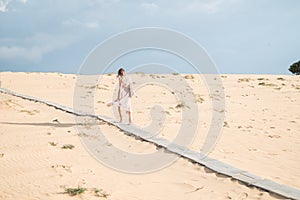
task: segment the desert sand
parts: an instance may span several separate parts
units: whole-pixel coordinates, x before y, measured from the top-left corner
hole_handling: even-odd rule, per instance
[[[83,135],[78,131],[78,127],[89,128],[100,127],[106,135],[112,145],[125,151],[140,154],[158,151],[156,146],[125,135],[117,128],[88,117],[82,119],[83,123],[79,124],[72,115],[45,105],[0,93],[0,137],[1,141],[0,150],[0,199],[169,199],[276,199],[281,197],[256,188],[247,186],[222,175],[217,174],[201,166],[182,158],[162,169],[148,173],[136,174],[126,173],[107,167],[93,158],[84,147],[81,139]],[[298,155],[300,151],[300,80],[298,76],[278,75],[238,75],[228,74],[220,75],[223,84],[218,87],[224,90],[224,96],[218,91],[210,94],[202,75],[172,75],[136,73],[130,75],[134,81],[135,93],[132,99],[133,111],[133,121],[136,126],[147,129],[152,122],[155,126],[151,130],[158,130],[158,136],[171,140],[175,138],[181,125],[186,119],[182,118],[181,107],[188,106],[190,102],[179,102],[175,95],[181,93],[194,93],[199,115],[198,120],[191,123],[198,123],[198,128],[190,148],[199,152],[209,128],[212,124],[212,99],[223,100],[226,104],[224,110],[218,110],[225,113],[225,119],[220,137],[209,156],[267,179],[296,188],[300,189],[300,159]],[[14,91],[70,107],[74,106],[74,89],[83,88],[86,94],[79,98],[93,99],[93,105],[81,105],[93,108],[94,114],[108,116],[118,120],[116,110],[105,105],[113,100],[117,85],[115,74],[99,76],[97,84],[89,83],[78,85],[76,75],[53,73],[22,73],[2,72],[0,75],[1,87]],[[86,188],[85,192],[74,197],[66,193],[66,188]],[[170,88],[177,88],[173,92]]]

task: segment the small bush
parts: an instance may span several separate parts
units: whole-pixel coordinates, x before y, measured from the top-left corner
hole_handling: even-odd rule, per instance
[[[299,61],[292,64],[289,69],[290,72],[296,75],[300,75],[300,59]]]

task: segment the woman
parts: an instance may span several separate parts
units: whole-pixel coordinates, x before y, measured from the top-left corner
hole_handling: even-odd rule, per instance
[[[122,114],[122,109],[124,109],[128,115],[129,119],[129,124],[133,123],[132,122],[131,111],[132,113],[131,106],[131,97],[133,96],[132,83],[132,82],[129,76],[128,76],[123,68],[118,69],[118,73],[117,77],[119,81],[118,95],[116,100],[112,103],[109,103],[108,106],[115,105],[117,105],[120,119],[120,123],[121,122],[123,121]]]

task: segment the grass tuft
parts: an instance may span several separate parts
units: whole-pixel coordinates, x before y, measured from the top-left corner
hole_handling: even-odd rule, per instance
[[[134,73],[143,77],[145,76],[145,73],[143,72],[136,72]]]
[[[52,146],[57,146],[57,143],[53,142],[47,142]]]
[[[261,81],[262,80],[270,80],[267,78],[258,78],[256,79]]]
[[[69,194],[71,196],[75,196],[83,193],[88,189],[84,188],[79,187],[75,188],[67,188],[65,189],[65,193]]]
[[[239,84],[241,82],[249,82],[250,80],[250,78],[242,78],[238,79]]]
[[[75,146],[71,144],[67,144],[65,145],[64,145],[60,148],[65,149],[73,149]]]
[[[104,198],[108,198],[109,195],[111,195],[107,193],[101,189],[93,188],[92,190],[95,194],[95,196]]]
[[[176,105],[175,108],[177,108],[177,109],[185,107],[185,104],[184,103],[180,103]]]
[[[190,107],[183,102],[180,103],[175,106],[176,109],[185,108],[183,107],[190,109]]]
[[[269,83],[261,82],[257,85],[263,86],[276,87],[277,87],[277,85],[272,83]]]
[[[203,103],[204,101],[204,100],[201,96],[200,94],[196,94],[196,101],[199,103]]]
[[[33,111],[25,110],[20,110],[20,112],[26,113],[30,115],[34,115],[38,113],[40,112],[37,110],[31,110]]]
[[[189,74],[190,75],[185,75],[184,78],[187,79],[194,79],[194,76]]]

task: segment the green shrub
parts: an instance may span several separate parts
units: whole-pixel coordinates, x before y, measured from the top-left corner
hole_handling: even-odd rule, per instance
[[[290,72],[297,75],[300,75],[300,59],[299,61],[292,64],[289,69]]]

